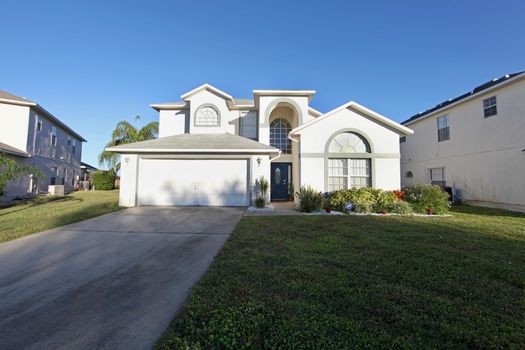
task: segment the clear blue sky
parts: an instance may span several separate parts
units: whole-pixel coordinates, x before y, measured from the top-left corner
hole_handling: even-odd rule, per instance
[[[510,72],[525,70],[525,1],[519,1],[265,1],[36,1],[0,0],[0,88],[37,101],[87,139],[83,152],[83,160],[94,165],[115,124],[122,119],[132,120],[135,115],[141,115],[144,123],[157,119],[157,113],[149,107],[150,103],[178,100],[181,94],[205,82],[210,83],[238,98],[251,98],[252,89],[316,89],[317,93],[312,102],[313,107],[325,112],[350,100],[354,100],[397,121],[401,121],[446,99],[460,94],[483,82]]]

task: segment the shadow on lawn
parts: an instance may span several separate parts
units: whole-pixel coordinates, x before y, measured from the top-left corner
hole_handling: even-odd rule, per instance
[[[487,216],[510,217],[521,218],[525,218],[525,213],[516,212],[500,209],[491,208],[474,206],[466,205],[456,205],[451,208],[451,214],[457,213],[475,215]]]
[[[22,201],[23,202],[14,203],[8,206],[2,207],[0,209],[8,209],[20,206],[21,208],[13,210],[9,210],[4,213],[0,213],[0,216],[7,215],[45,204],[57,202],[61,203],[66,202],[71,202],[78,203],[84,200],[81,198],[77,198],[70,196],[52,196],[50,197],[40,197]]]

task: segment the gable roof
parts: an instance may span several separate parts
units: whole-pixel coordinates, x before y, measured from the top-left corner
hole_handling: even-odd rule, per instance
[[[61,128],[65,130],[78,139],[83,142],[87,142],[84,138],[77,133],[37,103],[33,101],[15,95],[3,90],[0,90],[0,103],[5,103],[26,106],[33,108],[38,112],[42,114],[59,126]]]
[[[379,123],[387,126],[392,128],[402,135],[406,135],[413,134],[413,130],[410,129],[384,116],[361,105],[354,101],[350,101],[306,123],[301,125],[290,131],[291,134],[294,134],[319,122],[331,116],[344,109],[352,108],[361,112],[365,114],[373,119]]]
[[[227,133],[221,134],[183,134],[171,136],[145,141],[111,147],[105,150],[120,153],[264,153],[280,153],[278,149],[244,137]]]
[[[480,94],[503,83],[507,82],[512,79],[516,77],[520,76],[520,78],[525,77],[525,71],[509,74],[503,76],[484,83],[476,87],[471,91],[449,100],[443,102],[423,112],[414,115],[408,119],[402,122],[403,125],[412,123],[424,117],[434,113],[452,105],[462,102],[467,99],[476,97]]]
[[[28,157],[30,156],[29,153],[1,142],[0,143],[0,153],[3,153],[16,156],[24,157]]]

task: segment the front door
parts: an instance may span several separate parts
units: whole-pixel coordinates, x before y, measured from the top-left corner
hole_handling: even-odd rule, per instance
[[[290,173],[291,163],[271,163],[271,200],[286,200],[289,198],[288,191],[288,184],[290,180]]]

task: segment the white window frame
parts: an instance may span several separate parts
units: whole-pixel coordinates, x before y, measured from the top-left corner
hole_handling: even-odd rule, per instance
[[[51,137],[51,146],[56,147],[57,145],[57,128],[54,126],[52,126]]]
[[[41,132],[43,127],[43,123],[41,118],[37,115],[36,116],[36,132]]]
[[[441,142],[450,140],[450,131],[449,116],[450,115],[447,114],[437,117],[437,124],[438,142]]]
[[[429,178],[429,182],[430,184],[434,184],[442,186],[446,186],[445,173],[445,167],[437,167],[435,168],[429,168],[428,174]],[[436,178],[433,178],[435,174]]]
[[[194,126],[199,127],[220,127],[221,123],[221,116],[219,111],[217,107],[211,104],[205,104],[200,106],[199,106],[194,115]],[[199,120],[199,114],[204,108],[209,108],[214,110],[216,114],[216,120],[213,122],[211,122],[203,120]]]
[[[246,137],[254,140],[258,140],[258,132],[257,113],[250,113],[250,111],[244,111],[240,112],[239,127],[239,132],[240,136]]]
[[[484,118],[488,118],[493,116],[497,116],[498,113],[497,108],[497,96],[495,95],[482,100],[484,114]]]
[[[331,192],[342,189],[372,187],[372,163],[371,158],[328,158],[328,191]],[[365,180],[367,184],[357,186],[355,185],[355,181],[353,181],[358,179],[360,181]],[[340,186],[336,186],[331,179],[340,179]],[[355,166],[356,163],[362,163],[362,161],[366,161],[365,166]],[[341,166],[335,166],[335,162],[341,162]]]

